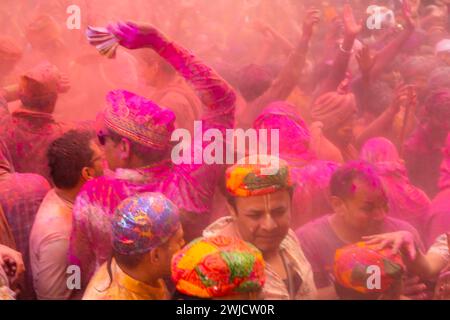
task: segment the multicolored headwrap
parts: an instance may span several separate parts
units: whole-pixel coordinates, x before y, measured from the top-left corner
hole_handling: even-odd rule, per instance
[[[160,193],[143,193],[126,199],[120,203],[115,212],[112,224],[113,243],[113,247],[116,252],[123,255],[133,255],[146,253],[159,246],[167,242],[176,232],[180,228],[179,214],[178,209],[173,203]]]
[[[311,116],[314,121],[319,121],[323,123],[325,129],[328,129],[338,127],[347,120],[356,114],[357,110],[355,97],[353,93],[342,93],[335,91],[337,92],[328,92],[321,96],[315,101],[311,111]]]
[[[174,256],[172,260],[172,278],[178,291],[183,294],[200,298],[209,298],[231,296],[235,294],[250,292],[257,292],[262,289],[265,282],[265,275],[264,271],[265,265],[262,254],[256,247],[237,238],[226,237],[222,236],[207,238],[200,238],[193,241],[176,254]]]
[[[245,158],[237,164],[227,169],[226,174],[226,186],[227,190],[232,196],[239,197],[246,197],[270,194],[291,187],[293,184],[290,176],[290,172],[287,162],[274,156],[262,155],[256,155]]]
[[[107,98],[107,107],[103,115],[103,119],[107,127],[120,135],[128,138],[142,145],[159,150],[166,150],[170,144],[170,138],[174,129],[175,115],[172,111],[161,107],[155,103],[145,98],[124,90],[115,90],[108,93]]]
[[[390,248],[379,250],[373,245],[368,245],[364,242],[354,244],[344,247],[336,251],[334,263],[334,273],[337,283],[345,288],[352,289],[360,293],[383,293],[388,291],[394,283],[400,280],[406,269],[400,254],[393,254]],[[375,266],[380,269],[380,288],[369,288],[368,281],[373,271],[367,268]]]

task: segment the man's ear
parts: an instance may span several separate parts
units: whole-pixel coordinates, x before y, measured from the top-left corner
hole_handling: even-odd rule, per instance
[[[81,171],[81,176],[83,180],[87,181],[91,180],[95,178],[92,172],[92,168],[87,167],[83,167]]]
[[[160,259],[161,259],[161,255],[160,248],[156,247],[158,248],[155,248],[149,252],[148,257],[152,265],[159,263]]]
[[[331,196],[330,203],[332,207],[334,212],[339,214],[342,213],[343,209],[344,203],[341,198],[335,196]]]
[[[226,204],[228,211],[233,218],[236,218],[237,216],[237,212],[235,206],[231,205],[227,200]]]
[[[125,138],[122,138],[120,142],[119,150],[120,154],[120,159],[126,161],[124,160],[128,160],[131,156],[131,144],[129,140]]]

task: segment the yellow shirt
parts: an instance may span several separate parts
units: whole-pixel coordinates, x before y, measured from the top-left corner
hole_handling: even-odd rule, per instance
[[[158,287],[154,287],[134,279],[127,275],[117,264],[114,259],[111,264],[112,282],[110,279],[107,269],[107,263],[103,264],[100,268],[94,275],[90,282],[83,296],[83,300],[166,300],[171,299],[163,279],[158,280]]]

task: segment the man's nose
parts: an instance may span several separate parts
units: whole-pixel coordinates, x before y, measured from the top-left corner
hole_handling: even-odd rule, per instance
[[[266,214],[264,217],[264,219],[261,226],[263,230],[269,231],[275,229],[277,226],[276,222],[275,222],[270,214]]]

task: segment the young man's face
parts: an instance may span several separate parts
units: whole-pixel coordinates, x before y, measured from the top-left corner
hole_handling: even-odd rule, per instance
[[[348,199],[340,200],[340,205],[336,210],[338,215],[340,214],[348,226],[357,231],[369,234],[373,232],[377,232],[378,228],[384,220],[388,210],[388,203],[387,198],[381,185],[374,184],[364,181],[356,179],[353,183],[352,190],[352,195]]]
[[[236,198],[236,210],[232,209],[232,215],[235,216],[235,221],[243,240],[250,242],[263,252],[270,252],[278,249],[282,241],[286,236],[290,227],[291,211],[291,198],[287,190],[282,190],[275,193],[267,195],[255,196],[244,198]]]

